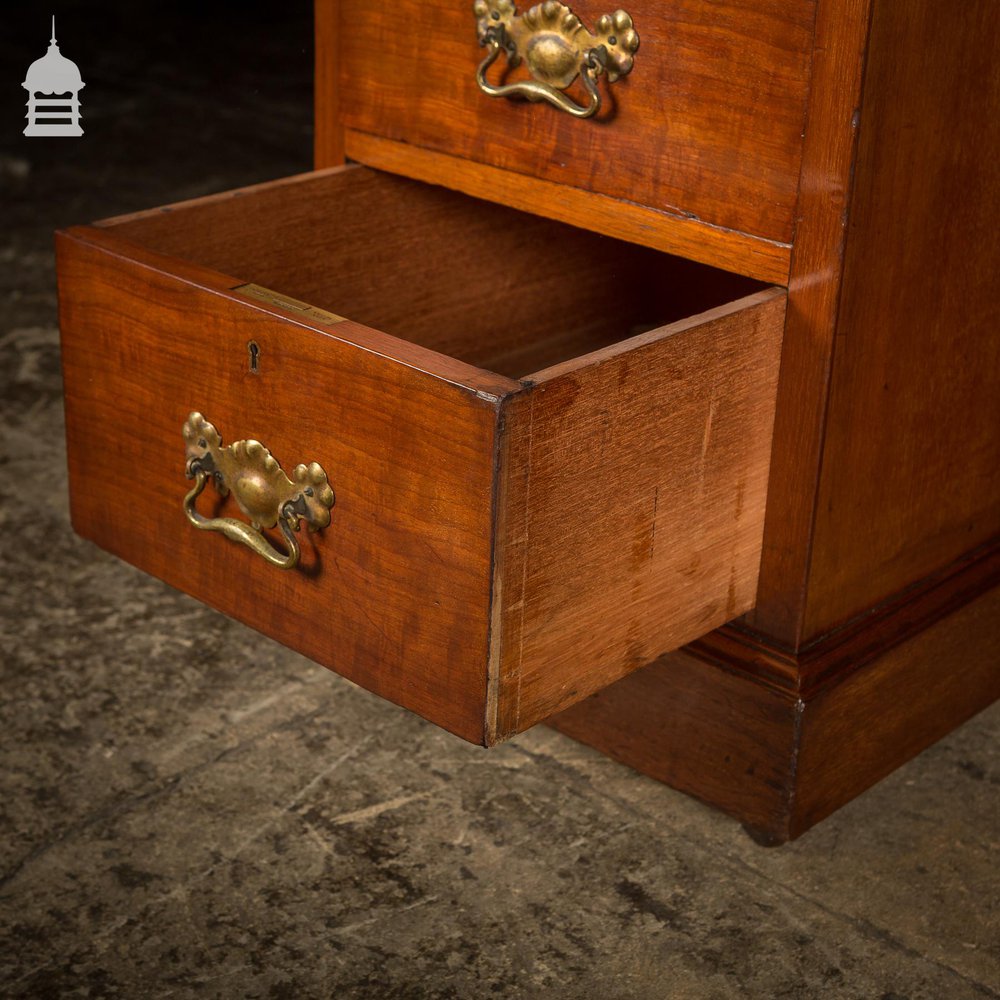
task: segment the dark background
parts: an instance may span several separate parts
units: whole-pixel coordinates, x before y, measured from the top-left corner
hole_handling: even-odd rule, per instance
[[[2,224],[26,229],[42,240],[54,228],[310,169],[312,149],[312,5],[306,0],[280,2],[131,3],[64,1],[52,7],[35,3],[4,3],[0,17],[0,125]],[[56,34],[61,54],[79,65],[85,86],[80,93],[84,134],[80,139],[24,137],[27,92],[20,86],[30,63],[45,54],[50,36],[50,13],[56,14]]]

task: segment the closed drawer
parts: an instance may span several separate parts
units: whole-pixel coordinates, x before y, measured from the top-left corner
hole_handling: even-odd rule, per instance
[[[72,513],[77,531],[127,560],[468,740],[492,745],[753,606],[759,555],[785,291],[367,168],[350,166],[62,232],[57,239]],[[205,414],[227,443],[256,438],[288,472],[300,462],[319,462],[336,494],[329,525],[315,533],[299,532],[301,564],[285,571],[218,533],[193,529],[182,509],[186,493],[184,424],[192,410]],[[244,516],[209,485],[196,503],[203,516]]]
[[[454,186],[486,198],[496,197],[561,219],[763,277],[787,276],[789,245],[792,241],[813,43],[816,0],[636,0],[625,5],[640,39],[631,73],[609,84],[605,74],[597,78],[603,104],[595,118],[579,120],[548,104],[484,95],[476,81],[476,68],[486,51],[477,41],[477,18],[472,0],[404,0],[392,6],[370,0],[348,0],[328,15],[338,44],[318,50],[340,73],[321,69],[320,81],[339,79],[339,121],[345,127],[348,156],[371,165]],[[556,49],[573,30],[564,27],[565,10],[557,3],[538,4],[531,18],[542,44]],[[533,6],[531,1],[483,0],[479,7],[483,25],[523,18]],[[588,32],[597,34],[600,17],[612,14],[617,5],[571,0],[568,5]],[[531,80],[525,61],[513,68],[502,55],[486,74],[493,86]],[[564,92],[583,105],[587,99],[578,77]],[[572,200],[575,220],[559,212],[566,199]],[[320,0],[320,16],[331,0]]]

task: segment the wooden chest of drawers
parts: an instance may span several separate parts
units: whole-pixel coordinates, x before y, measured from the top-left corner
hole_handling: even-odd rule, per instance
[[[986,118],[953,114],[959,64],[980,81],[986,106],[999,111],[985,1],[954,17],[929,0],[903,15],[887,0],[658,0],[624,15],[547,3],[528,13],[503,0],[377,5],[366,0],[317,0],[317,172],[66,231],[57,239],[74,526],[104,547],[466,739],[490,745],[547,718],[564,731],[730,811],[766,840],[793,837],[1000,693],[995,605],[1000,486],[994,231],[979,211],[997,200],[996,170],[972,148]],[[582,120],[542,100],[511,100],[482,92],[531,79],[508,45],[524,17],[535,26],[527,38],[563,57],[570,40],[597,32],[599,112]],[[934,224],[952,186],[981,195],[941,238]],[[975,243],[976,256],[937,254],[954,239]],[[586,101],[583,69],[564,94]],[[946,666],[969,657],[958,685]],[[476,67],[496,39],[498,60]]]

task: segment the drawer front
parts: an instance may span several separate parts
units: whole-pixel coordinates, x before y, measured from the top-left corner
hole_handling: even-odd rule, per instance
[[[595,118],[579,120],[548,104],[486,96],[478,87],[474,73],[485,52],[478,45],[471,0],[407,0],[395,5],[355,0],[340,5],[340,105],[350,155],[375,164],[389,155],[364,137],[372,136],[403,143],[413,159],[385,160],[404,171],[413,170],[418,150],[443,153],[733,231],[781,243],[791,242],[811,53],[815,0],[665,0],[628,7],[641,41],[631,73],[611,84],[599,78],[605,105]],[[476,177],[455,165],[429,158],[414,176],[467,187]],[[588,29],[614,9],[585,0],[570,7]],[[523,67],[505,73],[502,59],[488,71],[491,81],[530,79]],[[579,79],[566,92],[579,98]],[[531,5],[519,2],[517,12],[522,15]],[[488,187],[474,192],[490,198]]]
[[[482,742],[489,614],[496,396],[463,388],[230,297],[224,289],[240,283],[219,274],[215,290],[187,282],[176,263],[170,272],[69,237],[60,238],[59,266],[72,515],[77,531],[130,562],[471,741]],[[192,484],[184,476],[183,426],[190,411],[200,411],[220,432],[225,446],[239,439],[259,439],[289,473],[299,462],[318,462],[327,473],[336,496],[329,527],[314,536],[301,529],[302,566],[292,571],[277,570],[248,548],[189,525],[181,504]],[[197,506],[210,515],[216,493],[210,485]],[[259,345],[258,374],[250,373],[248,342]],[[242,518],[231,500],[216,513]]]
[[[785,293],[657,254],[362,168],[347,167],[62,233],[57,240],[72,516],[77,531],[115,554],[470,741],[492,745],[753,607],[760,553]],[[288,476],[302,462],[322,465],[335,495],[329,522],[316,533],[299,530],[300,564],[278,567],[285,543],[269,517],[254,514],[265,466],[249,440],[262,443]],[[223,486],[187,465],[188,447],[209,451]],[[222,436],[184,436],[190,413],[201,413]],[[204,490],[192,500],[187,470]]]

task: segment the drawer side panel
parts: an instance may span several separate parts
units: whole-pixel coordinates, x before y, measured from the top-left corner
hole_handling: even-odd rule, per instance
[[[500,602],[498,738],[514,734],[753,607],[757,586],[785,297],[784,290],[772,289],[541,374],[534,389],[508,403],[503,452],[507,515],[499,531],[498,592]]]

